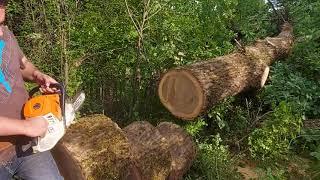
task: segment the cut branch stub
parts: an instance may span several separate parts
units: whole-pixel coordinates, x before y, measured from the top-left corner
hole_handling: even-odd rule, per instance
[[[269,37],[264,40],[259,40],[253,45],[245,47],[245,53],[238,52],[205,61],[195,63],[187,66],[175,68],[170,70],[163,75],[159,84],[158,93],[162,104],[175,116],[187,120],[192,120],[222,100],[228,97],[233,96],[243,91],[253,88],[258,89],[264,86],[269,73],[269,66],[275,59],[282,58],[289,53],[293,43],[292,27],[289,23],[285,23],[280,34],[276,37]]]

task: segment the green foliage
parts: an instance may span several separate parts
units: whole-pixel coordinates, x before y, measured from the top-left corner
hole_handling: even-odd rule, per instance
[[[184,127],[187,132],[191,135],[195,137],[199,137],[199,136],[204,129],[208,124],[206,123],[204,119],[200,118],[194,122],[188,124]]]
[[[230,119],[232,115],[236,114],[238,113],[230,113],[231,109],[233,108],[232,103],[232,101],[234,100],[231,99],[227,100],[222,103],[221,104],[214,107],[208,111],[208,120],[211,121],[216,122],[217,126],[218,124],[219,129],[230,129],[228,122]]]
[[[210,180],[221,179],[239,179],[240,175],[236,171],[235,165],[237,164],[236,159],[232,158],[229,152],[227,146],[222,145],[222,140],[218,134],[211,139],[198,144],[199,150],[198,155],[196,161],[191,169],[192,173],[184,179],[206,179]]]
[[[320,84],[315,81],[309,79],[304,77],[299,71],[295,70],[293,66],[288,64],[280,63],[276,63],[271,70],[271,78],[270,76],[271,83],[265,87],[264,92],[261,94],[265,104],[277,104],[282,101],[290,102],[297,108],[301,110],[307,116],[311,118],[314,117],[318,117],[320,114],[319,104],[320,102]]]
[[[27,0],[23,1],[10,1],[8,9],[8,24],[15,33],[26,55],[42,70],[68,83],[68,91],[71,95],[78,87],[82,87],[88,96],[82,114],[105,113],[115,119],[120,119],[123,125],[138,119],[160,119],[169,115],[159,103],[157,95],[157,82],[163,72],[173,67],[188,64],[226,54],[235,50],[235,39],[243,44],[274,34],[276,30],[276,18],[264,0],[199,0],[195,1],[175,0],[150,0],[148,7],[145,0],[130,0],[126,1],[108,0],[65,1],[51,0],[41,1]],[[248,145],[253,156],[268,159],[282,157],[288,153],[290,142],[299,144],[293,140],[300,131],[301,121],[301,113],[307,118],[319,118],[320,88],[319,82],[320,64],[320,47],[319,14],[320,2],[316,0],[278,0],[279,8],[288,7],[290,19],[294,24],[296,43],[289,60],[276,64],[272,67],[270,81],[261,95],[248,97],[242,96],[226,100],[211,110],[197,121],[185,125],[186,130],[198,140],[199,155],[187,178],[192,179],[240,179],[235,170],[237,161],[231,158],[228,147],[222,144],[237,145],[239,150],[246,150]],[[301,134],[302,143],[315,159],[319,157],[319,139],[313,139],[312,133],[308,132],[309,136]],[[268,178],[283,177],[283,171],[272,168],[266,171]],[[208,138],[217,133],[222,134],[213,138]]]
[[[320,130],[318,129],[304,129],[300,135],[303,139],[305,141],[304,150],[306,150],[311,153],[309,154],[317,160],[320,161]]]
[[[284,62],[275,64],[272,68],[271,78],[271,83],[267,85],[262,95],[262,98],[266,104],[278,104],[282,101],[286,101],[303,113],[305,119],[319,118],[320,114],[319,103],[320,105],[320,83],[319,79],[320,67],[319,59],[320,55],[320,46],[319,42],[320,34],[319,35],[320,18],[319,14],[320,2],[316,0],[310,0],[306,1],[302,0],[281,0],[279,3],[279,7],[286,7],[291,22],[294,24],[295,44],[291,56]],[[302,131],[299,137],[292,141],[296,150],[303,154],[308,153],[314,157],[318,157],[319,147],[319,141],[317,131],[307,129]]]
[[[147,1],[137,0],[128,0],[128,8],[124,1],[105,1],[101,0],[83,1],[77,1],[65,0],[63,4],[56,0],[43,1],[39,3],[33,0],[23,1],[24,2],[10,1],[8,23],[15,32],[27,56],[42,70],[68,83],[68,90],[71,95],[78,87],[82,87],[86,92],[88,97],[84,109],[86,113],[99,113],[104,112],[116,118],[135,119],[158,116],[162,108],[156,95],[156,83],[163,71],[176,66],[225,54],[234,50],[233,38],[244,38],[244,42],[253,40],[257,37],[264,36],[269,32],[267,27],[271,22],[267,20],[270,14],[263,0],[255,0],[254,3],[235,0],[211,1],[207,0],[191,1],[175,0],[171,1],[163,0],[151,0],[149,6],[145,6]],[[238,37],[239,32],[243,33],[245,37]]]
[[[317,0],[283,0],[284,7],[286,6],[294,24],[294,29],[297,41],[295,48],[294,48],[292,56],[289,60],[293,62],[299,69],[301,71],[310,78],[314,78],[319,77],[320,69],[320,63],[319,59],[320,53],[320,29],[319,31],[320,23],[320,18],[319,14],[320,8],[320,2]]]
[[[249,138],[249,142],[251,155],[255,158],[262,159],[273,159],[284,158],[287,153],[289,152],[290,144],[291,139],[294,139],[300,132],[300,130],[302,119],[301,115],[296,113],[290,104],[284,103],[286,102],[281,102],[278,106],[274,108],[274,112],[265,120],[261,128],[259,128],[253,131]]]
[[[270,180],[283,180],[287,179],[285,175],[287,174],[285,174],[286,172],[284,170],[280,169],[273,169],[269,167],[270,168],[267,168],[265,177],[263,178]]]
[[[251,42],[257,39],[258,38],[263,38],[269,35],[274,33],[276,30],[276,24],[270,19],[272,19],[272,15],[269,11],[270,6],[263,1],[242,0],[238,2],[236,9],[236,11],[237,15],[235,19],[234,27],[236,31],[240,32],[244,36],[242,40],[245,42]]]

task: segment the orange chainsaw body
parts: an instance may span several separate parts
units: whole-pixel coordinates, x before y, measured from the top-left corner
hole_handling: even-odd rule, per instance
[[[25,103],[24,108],[24,116],[26,119],[35,117],[47,115],[47,114],[51,113],[59,119],[60,119],[61,121],[62,117],[60,102],[60,98],[58,94],[51,94],[49,95],[42,95],[34,97],[30,99]]]

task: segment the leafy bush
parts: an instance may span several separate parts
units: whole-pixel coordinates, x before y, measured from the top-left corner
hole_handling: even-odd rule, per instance
[[[304,141],[304,145],[302,146],[304,151],[310,152],[310,155],[315,159],[319,161],[320,161],[320,129],[304,129],[301,134],[300,137],[302,137],[303,141]]]
[[[249,142],[250,150],[252,157],[259,159],[271,159],[284,158],[289,151],[290,145],[290,141],[295,138],[296,138],[300,131],[302,119],[302,116],[294,110],[291,105],[284,102],[280,102],[279,106],[275,107],[273,113],[266,119],[262,125],[262,127],[257,129],[253,131],[249,138]]]
[[[264,1],[254,0],[255,1],[249,0],[239,0],[236,9],[236,14],[234,21],[234,29],[239,33],[241,33],[237,35],[243,36],[241,40],[246,43],[255,41],[258,38],[263,38],[272,34],[276,32],[276,28],[277,24],[275,24],[273,20],[272,15],[269,10],[270,9],[269,4]]]
[[[194,122],[193,122],[186,124],[184,128],[185,128],[188,133],[194,137],[200,138],[198,137],[202,134],[201,133],[208,124],[206,122],[203,118],[200,118],[198,119]]]
[[[284,101],[292,103],[295,107],[300,109],[308,118],[316,117],[320,115],[320,111],[319,107],[320,101],[320,83],[317,82],[304,77],[299,71],[295,70],[294,66],[282,63],[277,63],[272,67],[270,80],[271,80],[270,84],[266,86],[262,94],[262,98],[265,104],[279,104],[279,102]]]
[[[240,175],[236,171],[236,166],[237,162],[236,159],[232,158],[228,150],[227,146],[222,145],[222,140],[218,134],[211,139],[198,144],[199,151],[196,162],[193,164],[190,174],[184,179],[191,179],[189,180],[198,179],[205,179],[209,180],[222,179],[226,179],[230,180],[235,179],[240,179]]]
[[[320,18],[319,14],[320,8],[320,2],[317,0],[282,0],[283,5],[288,8],[289,14],[294,24],[294,30],[296,38],[296,44],[293,51],[292,55],[288,60],[293,62],[291,63],[296,65],[303,74],[304,76],[308,76],[310,79],[315,78],[319,80],[318,76],[320,72],[320,63],[319,59],[320,55],[320,29],[319,31],[320,23]]]

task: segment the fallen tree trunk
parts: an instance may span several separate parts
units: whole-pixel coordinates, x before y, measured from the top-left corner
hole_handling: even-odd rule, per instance
[[[227,97],[229,97],[251,88],[259,88],[263,87],[267,79],[269,71],[269,65],[276,59],[282,58],[289,54],[291,48],[293,43],[293,30],[291,24],[285,23],[280,34],[276,37],[269,37],[263,40],[257,41],[254,45],[243,48],[243,52],[238,52],[208,60],[192,64],[187,66],[175,68],[165,73],[160,81],[158,91],[159,96],[162,103],[174,116],[187,120],[191,120],[208,110],[208,109]]]
[[[130,147],[128,140],[122,130],[113,122],[107,117],[100,115],[96,115],[80,119],[77,123],[71,126],[64,137],[61,144],[58,144],[52,152],[61,173],[66,180],[71,180],[75,179],[79,180],[84,179],[90,180],[117,179],[124,179],[141,180],[139,169],[135,165],[131,158]]]

